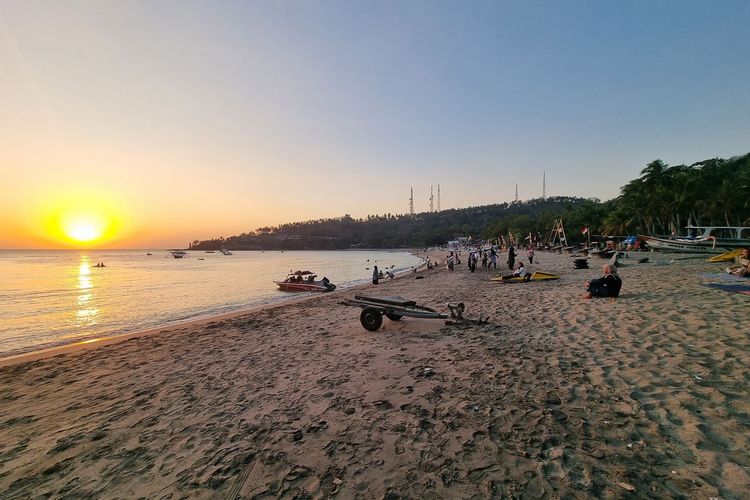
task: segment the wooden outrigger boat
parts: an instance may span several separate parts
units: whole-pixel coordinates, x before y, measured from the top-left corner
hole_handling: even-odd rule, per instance
[[[666,252],[685,253],[700,253],[721,254],[734,249],[750,246],[750,227],[714,226],[686,226],[691,236],[685,237],[663,238],[648,236],[641,236],[653,250]]]
[[[309,271],[298,271],[294,272],[290,272],[284,281],[273,281],[278,285],[281,290],[293,292],[327,292],[335,290],[336,285],[332,283],[325,277],[321,280],[315,280],[317,275]]]

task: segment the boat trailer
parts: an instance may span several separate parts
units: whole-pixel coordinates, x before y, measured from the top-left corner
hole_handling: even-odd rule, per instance
[[[348,299],[339,303],[343,305],[357,307],[361,307],[360,322],[367,331],[377,331],[382,325],[384,316],[393,321],[398,321],[405,317],[448,320],[445,324],[453,324],[471,322],[480,323],[487,323],[487,319],[468,320],[463,317],[464,303],[452,304],[446,304],[451,316],[446,315],[428,307],[419,305],[414,301],[406,299],[400,296],[372,297],[360,295],[355,295],[354,299]]]

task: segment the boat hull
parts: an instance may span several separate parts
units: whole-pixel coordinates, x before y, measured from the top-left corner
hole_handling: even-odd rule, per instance
[[[730,250],[747,246],[750,242],[741,240],[717,240],[714,244],[714,240],[700,240],[670,239],[651,237],[646,236],[642,237],[653,250],[662,252],[681,253],[708,254],[721,254]]]
[[[314,283],[296,283],[273,281],[278,285],[281,290],[291,292],[327,292],[335,290],[335,285],[329,284],[327,288],[325,285],[313,282]]]

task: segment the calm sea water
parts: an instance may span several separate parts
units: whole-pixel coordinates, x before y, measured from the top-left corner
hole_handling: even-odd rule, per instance
[[[187,258],[175,259],[163,251],[109,251],[21,251],[1,250],[0,255],[0,357],[95,338],[105,337],[242,309],[250,306],[295,298],[301,295],[279,291],[273,280],[283,279],[290,270],[311,270],[327,277],[341,289],[370,280],[372,265],[404,271],[421,263],[420,259],[404,251],[297,251],[235,252],[229,257],[220,253],[188,252]],[[106,268],[93,267],[102,261]]]

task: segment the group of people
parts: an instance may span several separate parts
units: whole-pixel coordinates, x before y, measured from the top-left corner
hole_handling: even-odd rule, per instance
[[[494,246],[488,249],[470,250],[467,263],[470,271],[475,272],[478,264],[481,260],[481,267],[489,269],[497,269],[498,251]],[[517,271],[516,264],[516,257],[519,255],[513,245],[508,248],[507,266],[509,270]],[[446,267],[449,271],[453,271],[455,264],[460,264],[459,256],[457,252],[451,251],[446,258]],[[527,250],[527,255],[529,263],[533,264],[535,252],[533,247],[529,246]]]
[[[388,269],[384,275],[383,271],[378,269],[378,266],[374,266],[372,277],[372,283],[376,285],[379,284],[379,280],[384,278],[387,274],[388,279],[394,279],[395,275],[392,270]],[[414,269],[413,272],[417,272]]]

